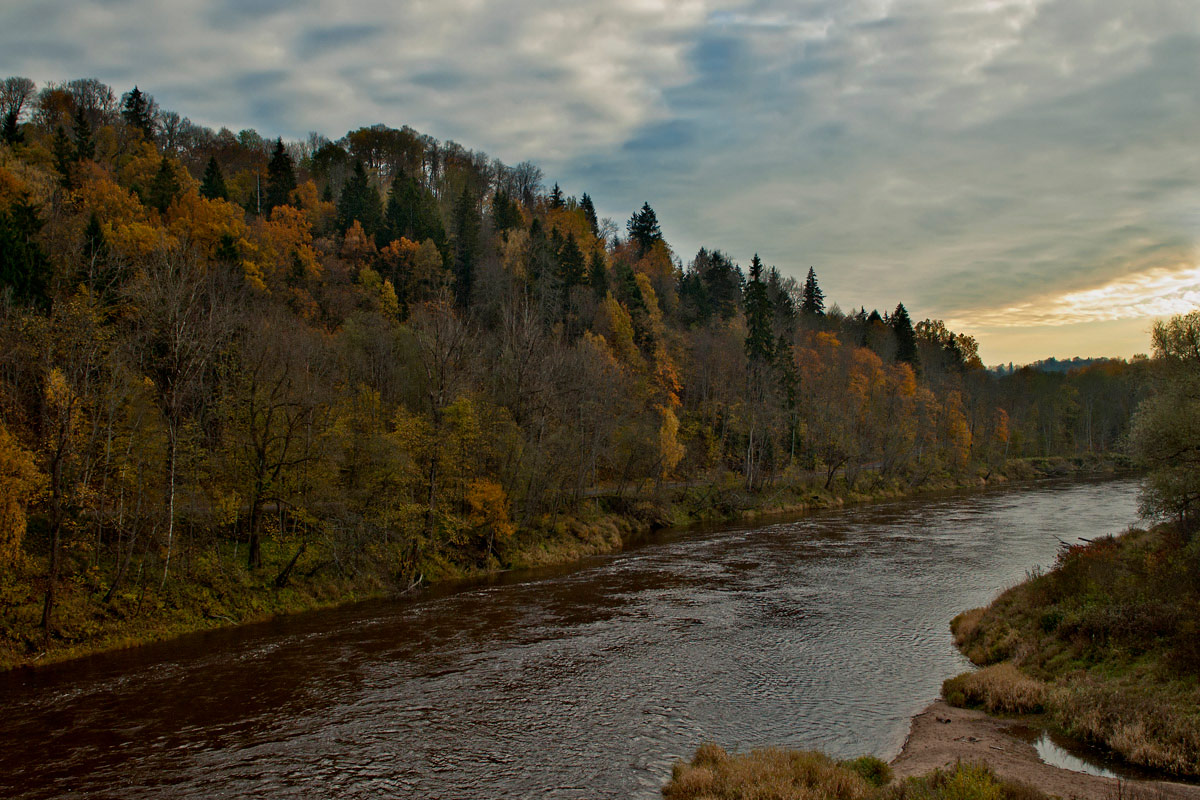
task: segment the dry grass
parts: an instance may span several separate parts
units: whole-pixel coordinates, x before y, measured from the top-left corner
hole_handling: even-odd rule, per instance
[[[1070,735],[1089,741],[1105,744],[1130,762],[1179,775],[1200,775],[1200,718],[1184,704],[1173,703],[1152,695],[1138,694],[1131,687],[1117,688],[1084,678],[1053,691],[1047,705],[1053,719]]]
[[[715,744],[706,744],[699,748],[690,764],[676,763],[670,782],[663,789],[664,800],[1048,800],[1046,795],[1026,785],[1000,780],[985,765],[957,764],[954,769],[940,770],[893,785],[882,785],[879,760],[868,757],[840,764],[820,753],[774,749],[758,750],[742,755],[731,755]],[[871,780],[863,779],[864,771]]]
[[[949,704],[961,707],[980,708],[995,714],[1016,714],[1039,713],[1045,709],[1048,688],[1042,682],[1025,675],[1010,663],[1005,662],[975,671],[962,674],[943,682],[943,695]]]
[[[868,800],[874,796],[874,788],[864,779],[821,753],[774,749],[756,750],[744,755],[731,755],[715,744],[705,744],[699,748],[690,764],[677,763],[673,769],[671,781],[662,789],[665,800],[827,800]]]

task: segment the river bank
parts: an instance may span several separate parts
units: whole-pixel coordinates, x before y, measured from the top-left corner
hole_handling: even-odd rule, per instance
[[[1010,715],[1045,714],[1050,723],[1070,737],[1106,748],[1130,763],[1172,775],[1200,776],[1200,641],[1200,588],[1194,579],[1200,568],[1200,540],[1169,523],[1146,530],[1132,530],[1115,537],[1103,537],[1062,549],[1056,567],[1006,591],[989,606],[960,614],[951,623],[957,647],[981,669],[947,681],[942,693],[951,704]]]
[[[479,580],[509,570],[569,564],[589,556],[617,552],[661,529],[799,515],[816,510],[980,488],[1019,481],[1114,473],[1124,465],[1107,459],[1040,459],[1008,462],[1003,470],[991,474],[934,478],[915,486],[880,482],[868,489],[864,480],[855,489],[838,482],[828,489],[812,476],[778,481],[752,493],[733,475],[696,485],[648,487],[640,492],[596,494],[570,512],[546,517],[520,527],[483,559],[465,563],[451,550],[429,548],[412,573],[396,574],[385,566],[402,558],[397,547],[376,547],[375,562],[350,573],[326,569],[316,546],[303,551],[286,581],[279,581],[280,572],[294,555],[295,543],[263,541],[264,567],[254,572],[243,568],[235,541],[224,558],[187,560],[186,552],[181,560],[188,579],[161,583],[145,575],[111,597],[101,581],[86,578],[60,587],[49,646],[45,646],[40,627],[44,582],[39,564],[26,561],[0,582],[0,605],[7,609],[0,624],[0,671],[65,661],[86,655],[166,640],[185,634],[424,590],[440,583]]]
[[[1106,798],[1157,798],[1163,800],[1195,800],[1200,797],[1200,787],[1161,780],[1131,780],[1088,774],[1047,764],[1040,757],[1034,745],[1020,735],[1013,720],[991,716],[982,711],[956,708],[939,699],[914,718],[909,735],[901,752],[890,764],[897,780],[923,775],[932,770],[951,768],[958,762],[985,764],[1000,777],[1030,785],[1043,792],[1068,800]]]

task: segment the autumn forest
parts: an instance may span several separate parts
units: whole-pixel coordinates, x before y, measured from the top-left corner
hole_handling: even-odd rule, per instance
[[[694,254],[677,254],[663,236],[652,198],[620,221],[600,218],[589,194],[570,195],[530,161],[511,166],[450,141],[383,125],[297,141],[196,125],[135,87],[122,94],[90,78],[40,86],[10,77],[0,87],[0,598],[6,608],[0,645],[5,664],[107,637],[144,637],[408,588],[436,578],[556,560],[612,545],[633,530],[789,501],[805,504],[967,485],[1052,464],[1115,455],[1146,385],[1146,360],[1106,360],[1067,372],[986,370],[973,339],[933,319],[913,320],[902,301],[877,311],[825,297],[818,278],[842,265],[821,263],[794,278],[754,257],[740,264],[713,243]]]

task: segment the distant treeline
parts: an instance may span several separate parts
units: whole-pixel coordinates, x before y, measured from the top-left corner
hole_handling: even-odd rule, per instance
[[[735,474],[749,492],[785,479],[832,487],[913,486],[995,470],[1007,457],[1102,453],[1119,445],[1142,388],[1143,364],[1108,361],[1063,375],[1023,369],[999,378],[981,367],[975,341],[934,320],[912,321],[902,303],[885,313],[828,308],[814,269],[800,282],[755,259],[744,269],[718,249],[701,249],[685,266],[670,247],[648,202],[623,224],[598,218],[590,195],[568,196],[529,162],[513,166],[406,128],[362,127],[333,142],[316,134],[301,143],[197,126],[135,87],[121,97],[93,79],[42,86],[11,77],[0,88],[0,557],[26,592],[39,592],[44,631],[51,632],[56,593],[66,589],[111,604],[236,564],[283,587],[297,576],[380,570],[404,579],[432,560],[495,565],[515,529],[546,525],[603,497],[626,497],[657,485],[715,481]]]

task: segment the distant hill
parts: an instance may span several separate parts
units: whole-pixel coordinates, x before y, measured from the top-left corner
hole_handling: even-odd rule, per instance
[[[1043,372],[1065,374],[1072,371],[1115,360],[1107,357],[1093,358],[1082,358],[1077,356],[1071,359],[1061,360],[1052,357],[1025,365],[1014,365],[1011,361],[1006,365],[1002,364],[989,368],[989,372],[996,375],[1007,375],[1025,367]]]

